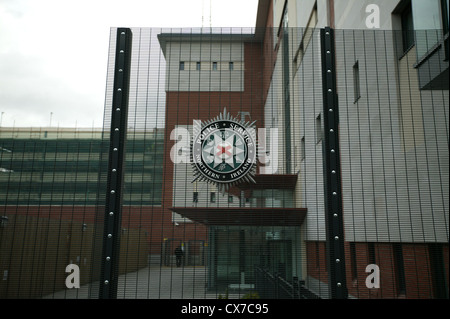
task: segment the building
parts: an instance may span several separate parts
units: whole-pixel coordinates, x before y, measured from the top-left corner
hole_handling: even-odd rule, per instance
[[[232,187],[226,191],[221,191],[221,184],[212,184],[208,181],[197,180],[191,183],[193,174],[189,155],[184,160],[169,160],[169,151],[189,151],[191,141],[186,136],[194,134],[195,121],[202,121],[206,122],[224,112],[231,114],[241,123],[255,121],[257,129],[264,127],[263,94],[261,42],[255,39],[254,34],[183,34],[163,33],[158,36],[166,61],[166,132],[167,142],[164,179],[173,183],[165,194],[166,207],[170,207],[173,212],[173,221],[181,225],[198,224],[208,227],[204,240],[208,243],[208,285],[212,290],[221,287],[253,287],[255,283],[255,264],[263,263],[274,269],[284,264],[286,275],[290,277],[301,267],[294,255],[300,250],[291,242],[298,242],[296,235],[304,215],[304,209],[295,209],[293,203],[293,181],[288,185],[281,185],[276,181],[284,176],[260,174],[261,166],[257,170],[256,178],[258,189],[248,184],[246,190]],[[173,130],[178,130],[176,134],[184,133],[186,144],[174,143]],[[296,177],[288,175],[286,179],[292,180]],[[276,236],[279,241],[271,241]],[[287,251],[287,255],[278,251]],[[292,270],[293,261],[296,269]],[[288,225],[292,219],[293,225]]]
[[[102,226],[105,205],[107,154],[107,138],[109,134],[101,129],[48,128],[12,128],[2,127],[0,133],[0,213],[2,217],[1,232],[0,266],[3,274],[0,289],[0,298],[37,298],[64,289],[64,269],[68,264],[75,263],[80,266],[81,284],[96,281],[99,263],[95,261],[101,248]],[[163,132],[156,129],[144,131],[135,130],[128,135],[126,162],[127,172],[124,176],[124,184],[121,252],[134,256],[123,259],[119,267],[122,274],[134,271],[148,265],[148,254],[154,249],[160,250],[160,245],[156,248],[151,245],[151,239],[158,231],[149,232],[150,223],[161,219]],[[135,216],[146,216],[143,220]]]
[[[253,35],[238,33],[163,33],[158,36],[166,61],[166,139],[176,127],[187,136],[194,135],[194,120],[209,121],[225,109],[238,119],[247,116],[256,122],[257,128],[277,129],[277,170],[265,175],[264,165],[258,164],[255,184],[248,183],[235,186],[222,195],[218,195],[219,188],[214,184],[191,182],[192,170],[189,163],[165,161],[165,180],[173,180],[173,197],[167,199],[177,223],[197,223],[208,226],[209,264],[209,286],[225,283],[230,287],[255,287],[255,265],[283,274],[284,279],[300,278],[311,291],[322,297],[330,297],[327,258],[323,152],[324,126],[320,29],[329,26],[335,29],[336,71],[340,125],[340,148],[347,290],[348,296],[358,298],[432,298],[448,296],[448,193],[448,66],[448,1],[434,1],[426,4],[415,0],[387,2],[359,1],[260,1],[256,27]],[[366,266],[376,263],[382,270],[379,290],[366,287]],[[258,140],[268,150],[274,141]],[[168,148],[184,145],[167,141]],[[271,212],[264,217],[267,207]]]
[[[413,1],[372,2],[368,1],[260,1],[260,8],[265,5],[267,19],[258,19],[263,27],[278,27],[278,37],[269,35],[275,46],[279,45],[274,70],[289,83],[289,106],[291,119],[296,117],[290,130],[292,136],[291,147],[297,151],[292,168],[299,175],[299,184],[306,185],[295,197],[308,208],[305,231],[308,269],[307,279],[312,289],[326,295],[327,289],[319,289],[327,280],[327,273],[322,262],[317,268],[317,249],[323,251],[325,237],[322,207],[313,203],[323,203],[321,192],[308,192],[308,188],[323,190],[321,145],[324,132],[323,107],[310,107],[321,100],[321,93],[311,94],[311,82],[320,87],[320,65],[320,44],[318,28],[329,26],[335,28],[336,70],[340,125],[341,168],[348,294],[359,298],[382,297],[394,298],[404,296],[414,298],[448,296],[448,262],[443,262],[448,254],[448,200],[445,195],[448,188],[448,177],[447,125],[445,120],[448,108],[448,37],[448,1]],[[381,288],[376,290],[366,289],[364,281],[367,275],[364,270],[368,264],[378,264],[381,269],[391,269],[393,273],[381,274]],[[375,12],[380,22],[377,29],[369,29],[367,20]]]
[[[23,206],[44,206],[48,205],[75,206],[96,206],[100,197],[104,196],[99,187],[101,179],[101,167],[106,164],[104,134],[103,130],[60,128],[2,128],[0,137],[2,145],[1,161],[2,173],[2,184],[8,186],[2,189],[1,198],[2,202]],[[125,178],[125,189],[128,194],[124,198],[124,205],[130,206],[134,204],[154,206],[161,206],[162,164],[163,135],[159,132],[134,132],[128,145],[129,149],[126,160],[129,168],[129,172]]]

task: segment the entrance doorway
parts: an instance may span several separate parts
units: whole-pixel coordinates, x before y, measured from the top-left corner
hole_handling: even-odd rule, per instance
[[[219,289],[253,289],[255,284],[255,268],[260,267],[289,281],[301,272],[300,249],[300,231],[298,227],[280,227],[248,226],[244,227],[234,226],[218,226],[210,228],[209,263],[209,287]]]
[[[289,281],[292,276],[292,240],[267,240],[267,268],[271,273],[276,274]]]

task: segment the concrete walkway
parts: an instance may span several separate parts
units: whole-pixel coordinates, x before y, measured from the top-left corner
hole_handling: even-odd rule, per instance
[[[207,267],[147,267],[135,272],[124,274],[119,277],[118,290],[117,299],[218,299],[220,292],[210,291],[208,292],[206,288],[207,280]],[[69,299],[79,299],[96,298],[98,294],[98,282],[90,285],[85,285],[79,288],[66,289],[47,296],[44,298]],[[239,298],[238,294],[234,295],[230,294],[228,298]]]
[[[145,268],[133,273],[130,273],[120,276],[118,288],[118,298],[159,299],[194,299],[199,298],[203,299],[207,298],[206,293],[207,274],[206,267],[155,267],[153,268]],[[214,298],[216,296],[209,296]]]

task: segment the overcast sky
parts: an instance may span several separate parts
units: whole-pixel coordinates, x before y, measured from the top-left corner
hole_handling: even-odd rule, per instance
[[[202,27],[251,27],[255,26],[258,0],[125,0],[0,0],[0,126],[5,127],[43,127],[47,126],[72,127],[101,127],[103,123],[103,115],[109,38],[111,27]]]

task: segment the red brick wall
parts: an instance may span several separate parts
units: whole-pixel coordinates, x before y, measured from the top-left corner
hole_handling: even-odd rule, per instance
[[[249,42],[244,44],[244,92],[190,92],[172,91],[166,92],[166,112],[163,190],[162,218],[163,222],[160,226],[163,231],[159,240],[162,242],[163,238],[180,238],[184,240],[194,239],[207,241],[207,227],[200,224],[181,224],[175,227],[171,221],[171,210],[173,199],[173,174],[174,166],[170,157],[170,150],[176,142],[169,137],[176,125],[192,125],[194,120],[209,120],[219,115],[225,109],[233,116],[238,117],[241,111],[250,113],[252,122],[256,120],[256,127],[264,127],[262,83],[263,85],[262,54],[262,47],[260,43]]]
[[[328,275],[326,263],[326,242],[307,242],[306,245],[307,267],[307,271],[308,275],[324,283],[328,283]]]
[[[375,243],[375,263],[379,266],[380,272],[380,288],[367,289],[365,281],[369,273],[365,272],[366,266],[371,263],[369,255],[368,243],[360,242],[355,243],[356,259],[356,277],[352,271],[352,261],[350,249],[350,242],[345,242],[346,258],[346,266],[347,286],[349,295],[359,298],[365,299],[370,298],[394,298],[425,299],[434,298],[434,291],[430,261],[429,248],[428,244],[414,244],[406,243],[402,245],[406,284],[406,294],[400,294],[397,287],[397,278],[393,247],[391,243]],[[328,284],[328,278],[326,266],[326,247],[324,242],[307,242],[307,267],[308,275],[324,283]],[[443,249],[447,286],[449,281],[448,277],[449,263],[448,244],[444,244]]]

